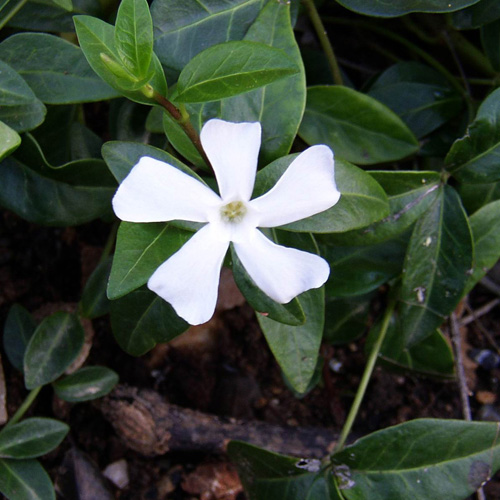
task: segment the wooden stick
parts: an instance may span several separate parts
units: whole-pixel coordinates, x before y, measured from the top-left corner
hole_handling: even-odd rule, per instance
[[[169,404],[155,391],[120,385],[107,397],[95,403],[105,417],[114,427],[116,432],[128,447],[147,456],[162,455],[169,451],[198,451],[210,453],[224,452],[229,440],[240,440],[279,453],[308,458],[322,458],[333,451],[339,434],[328,429],[314,428],[284,427],[256,421],[244,422],[233,419],[223,419],[215,416]]]

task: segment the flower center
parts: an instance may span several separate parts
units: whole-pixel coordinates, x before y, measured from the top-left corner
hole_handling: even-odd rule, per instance
[[[246,214],[247,210],[245,204],[241,201],[233,201],[221,207],[220,211],[222,219],[227,222],[234,223],[240,222]]]

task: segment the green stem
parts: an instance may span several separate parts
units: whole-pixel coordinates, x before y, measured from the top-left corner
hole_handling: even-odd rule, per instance
[[[4,27],[21,9],[26,4],[28,0],[22,0],[0,21],[0,29]]]
[[[372,374],[375,367],[378,356],[384,340],[395,305],[395,301],[391,300],[388,305],[384,315],[380,332],[377,340],[373,346],[359,386],[356,395],[337,443],[335,451],[339,451],[343,448],[354,423],[364,396]]]
[[[358,27],[369,30],[393,40],[404,46],[417,55],[431,66],[441,73],[450,83],[467,101],[469,97],[457,78],[435,59],[417,46],[403,37],[386,29],[364,21],[346,19],[330,17],[326,19],[331,23]]]
[[[25,399],[14,415],[10,418],[9,422],[5,425],[4,429],[14,425],[22,418],[33,402],[36,398],[42,387],[40,386],[30,391],[30,392]]]
[[[334,83],[338,85],[343,85],[343,81],[339,66],[332,46],[328,37],[323,23],[320,17],[313,0],[301,0],[306,10],[318,37],[328,62]]]
[[[153,91],[153,97],[172,117],[183,129],[186,134],[196,148],[207,165],[211,168],[210,162],[202,146],[199,135],[189,120],[189,116],[185,108],[181,111],[171,102],[167,98],[155,91]]]
[[[107,240],[99,261],[99,263],[103,262],[110,254],[112,249],[115,242],[117,231],[118,231],[119,223],[120,222],[116,221],[115,222],[112,226]]]

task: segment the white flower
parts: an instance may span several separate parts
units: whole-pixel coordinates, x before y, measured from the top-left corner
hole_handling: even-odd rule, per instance
[[[302,292],[322,286],[328,278],[329,267],[326,261],[317,255],[275,244],[257,229],[281,226],[313,215],[332,207],[341,198],[334,179],[334,161],[332,151],[325,145],[312,146],[300,154],[291,164],[272,189],[258,198],[251,200],[261,140],[261,127],[259,123],[232,123],[214,119],[205,124],[200,135],[203,147],[214,169],[221,196],[193,177],[168,164],[149,157],[142,157],[121,184],[113,200],[114,211],[121,220],[132,222],[161,222],[180,220],[207,223],[184,246],[161,265],[148,280],[148,287],[172,305],[177,314],[193,325],[204,323],[211,318],[215,310],[220,272],[224,258],[231,242],[243,266],[258,287],[276,302],[286,303]]]

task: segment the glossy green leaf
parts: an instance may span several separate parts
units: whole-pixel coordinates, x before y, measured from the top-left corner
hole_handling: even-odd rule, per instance
[[[36,97],[32,90],[26,82],[12,66],[3,61],[4,59],[1,55],[1,49],[5,41],[0,46],[0,106],[12,106],[17,105],[30,104]]]
[[[234,279],[238,287],[252,308],[259,313],[275,321],[293,326],[304,324],[306,317],[299,301],[296,297],[286,304],[281,304],[274,301],[258,288],[241,263],[232,245],[231,247],[232,265]]]
[[[102,155],[108,166],[118,182],[122,182],[129,173],[132,168],[137,164],[141,157],[148,156],[167,163],[200,180],[202,180],[195,173],[181,162],[171,155],[160,149],[144,144],[120,141],[112,141],[105,143],[102,149]]]
[[[146,77],[151,63],[153,52],[153,29],[151,15],[149,10],[149,6],[146,0],[124,0],[120,4],[117,14],[114,39],[117,52],[126,68],[134,75],[139,78]]]
[[[162,67],[157,57],[153,54],[148,72],[153,77],[140,80],[121,65],[119,56],[115,47],[115,28],[101,20],[90,16],[76,16],[74,20],[80,46],[88,62],[94,71],[109,85],[126,97],[136,102],[152,105],[157,103],[152,97],[146,97],[139,89],[147,83],[158,93],[165,96],[167,92],[167,87]]]
[[[500,170],[498,166],[498,156],[500,149],[500,89],[497,89],[486,98],[479,108],[475,119],[469,127],[465,135],[454,143],[445,159],[448,171],[460,181],[474,183],[486,183],[500,180]]]
[[[9,500],[56,500],[55,491],[49,476],[36,459],[24,460],[0,459],[0,492]]]
[[[316,367],[323,330],[324,322],[324,289],[320,288],[307,291],[298,297],[306,318],[304,325],[292,326],[281,323],[264,316],[257,314],[258,320],[269,346],[288,381],[297,393],[304,393],[307,389]],[[317,252],[316,245],[311,235],[280,232],[278,239],[278,243],[311,252]]]
[[[168,342],[186,330],[189,326],[185,321],[178,317],[170,305],[153,292],[145,289],[139,289],[111,303],[111,322],[114,335],[121,348],[131,355],[140,356],[152,349],[157,343]]]
[[[299,132],[300,136],[309,144],[328,144],[337,156],[356,164],[367,165],[402,159],[418,151],[417,139],[404,123],[394,112],[372,97],[344,86],[317,86],[308,88],[305,114]]]
[[[492,68],[496,71],[500,71],[500,20],[499,20],[483,25],[481,28],[481,40],[483,49],[491,64]]]
[[[453,310],[462,296],[472,268],[473,260],[473,248],[471,232],[466,215],[458,195],[453,188],[445,186],[433,204],[415,225],[410,241],[405,261],[400,299],[401,328],[404,333],[406,346],[411,347],[433,333]]]
[[[334,463],[344,465],[350,471],[352,487],[341,491],[346,500],[398,500],[402,499],[425,500],[440,498],[448,500],[464,500],[473,493],[493,474],[500,468],[500,453],[497,423],[477,422],[449,420],[418,419],[376,432],[365,437],[333,456]]]
[[[112,370],[106,367],[96,366],[87,366],[67,376],[56,381],[52,384],[56,395],[62,400],[70,402],[83,402],[99,398],[109,393],[118,382],[119,378],[117,374]]]
[[[423,375],[443,379],[455,379],[455,365],[453,352],[449,343],[442,333],[438,330],[434,331],[420,342],[408,348],[405,344],[405,337],[398,316],[394,314],[390,321],[378,359],[381,364],[399,373],[413,372]],[[378,321],[371,329],[365,345],[365,351],[369,354],[380,333],[381,321]]]
[[[18,423],[3,429],[0,433],[0,457],[5,458],[25,459],[38,457],[46,454],[58,447],[69,431],[69,426],[62,422],[53,419],[36,417],[26,419]]]
[[[366,246],[339,246],[334,243],[330,245],[328,236],[321,237],[320,242],[321,255],[329,262],[332,271],[326,284],[326,294],[330,297],[347,297],[366,294],[374,290],[391,279],[399,275],[402,271],[408,238],[405,232],[396,238],[372,245]]]
[[[467,294],[475,285],[496,263],[500,257],[500,201],[497,200],[484,206],[472,215],[469,220],[474,242],[474,255],[475,259],[473,271],[468,280],[463,294]]]
[[[113,300],[123,296],[145,284],[157,268],[187,242],[194,233],[176,227],[171,224],[161,223],[138,224],[126,222],[121,222],[117,237],[116,249],[107,290],[107,297]]]
[[[180,72],[193,57],[210,45],[233,40],[241,40],[265,3],[265,0],[154,0],[151,7],[151,13],[153,18],[155,45],[155,51],[166,70],[169,81],[175,81]]]
[[[490,203],[500,199],[500,181],[495,183],[475,184],[460,184],[457,189],[459,193],[467,213],[472,214],[484,206]]]
[[[371,171],[370,175],[380,184],[387,194],[389,202],[390,214],[381,220],[363,228],[329,235],[328,240],[331,244],[345,245],[350,246],[357,245],[361,246],[377,244],[397,236],[409,228],[424,213],[437,197],[439,192],[440,175],[435,172],[395,171]]]
[[[195,56],[184,68],[180,74],[174,99],[179,102],[202,102],[218,100],[250,91],[299,72],[297,65],[284,51],[259,42],[249,41],[233,41],[212,46]]]
[[[334,476],[329,470],[321,471],[322,465],[319,460],[292,457],[276,454],[246,443],[235,441],[231,441],[228,446],[228,453],[231,460],[236,464],[239,474],[250,500],[343,500],[334,480]]]
[[[333,345],[343,345],[359,339],[367,330],[372,294],[353,297],[343,298],[338,298],[326,297],[325,315],[324,340]]]
[[[418,139],[430,133],[458,114],[463,107],[462,98],[456,91],[449,86],[448,82],[439,72],[423,64],[414,62],[402,62],[390,67],[380,75],[370,88],[369,95],[387,106],[398,115],[415,135]]]
[[[67,11],[71,12],[73,9],[73,4],[72,0],[52,0],[53,3],[58,6],[62,8]]]
[[[0,186],[0,204],[28,221],[38,224],[60,226],[76,225],[84,223],[110,212],[110,200],[115,188],[96,186],[73,186],[65,182],[61,182],[40,173],[13,158],[9,157],[3,161],[0,167],[2,174],[2,182]],[[79,163],[78,166],[82,166],[86,163]]]
[[[290,231],[322,233],[339,232],[366,226],[381,219],[389,214],[389,207],[386,195],[381,187],[372,177],[362,170],[343,160],[335,159],[335,180],[341,195],[340,201],[330,209],[305,219],[281,227]],[[275,161],[257,173],[253,197],[257,197],[271,189],[297,155],[289,155]]]
[[[23,370],[23,361],[25,351],[30,339],[35,331],[37,324],[31,314],[23,307],[19,304],[14,304],[10,309],[5,322],[3,334],[3,344],[5,352],[9,360],[14,367],[21,371]]]
[[[111,270],[112,258],[108,257],[99,263],[92,273],[84,287],[80,304],[80,314],[84,317],[91,319],[106,315],[109,311],[110,305],[106,293],[107,286],[109,279]]]
[[[483,25],[493,22],[500,18],[500,5],[497,0],[481,0],[478,2],[474,2],[474,4],[467,8],[454,13],[452,17],[453,26],[458,29],[472,29],[481,27]]]
[[[368,2],[364,0],[337,0],[340,4],[349,9],[362,14],[377,17],[396,17],[415,12],[444,13],[453,12],[472,5],[480,0],[458,0],[451,2],[448,0],[394,0],[389,2],[386,0],[372,0]]]
[[[230,121],[238,122],[251,121],[259,121],[262,126],[262,143],[260,153],[260,162],[264,165],[289,153],[290,149],[298,130],[305,107],[306,90],[303,63],[290,20],[290,4],[285,2],[268,2],[246,34],[243,40],[261,42],[282,50],[293,60],[299,69],[299,73],[250,92],[221,101],[221,118]]]
[[[0,104],[0,121],[18,133],[28,131],[36,128],[43,122],[47,111],[43,103],[35,97],[27,104],[10,105],[6,106]]]
[[[77,357],[83,345],[84,339],[84,330],[77,317],[72,314],[64,312],[57,312],[42,321],[33,334],[26,349],[24,357],[24,363],[25,385],[29,390],[49,383],[58,378]]]
[[[21,139],[18,133],[4,123],[0,121],[0,160],[1,160],[13,153],[17,149],[21,143]]]
[[[0,59],[11,65],[26,81],[39,99],[47,104],[59,104],[76,103],[103,100],[118,97],[118,93],[99,78],[92,70],[79,47],[57,36],[41,33],[21,33],[9,37],[0,44]]]

